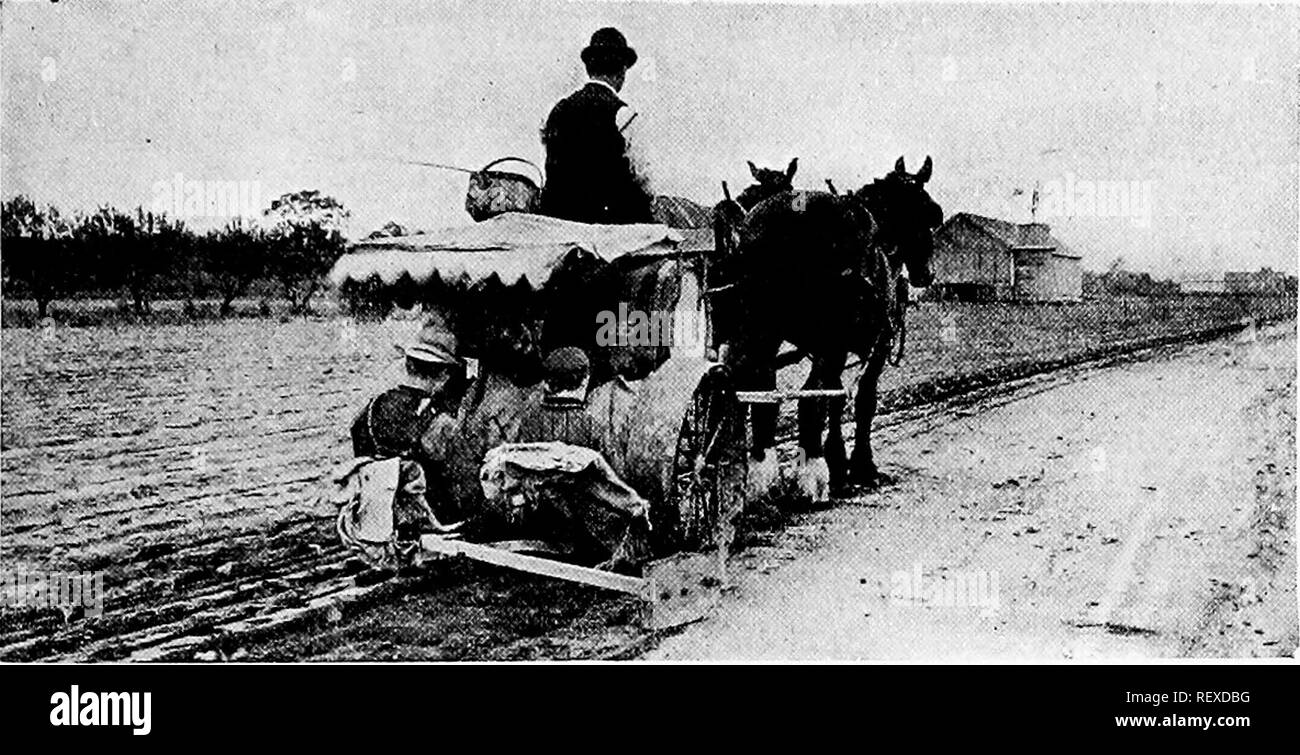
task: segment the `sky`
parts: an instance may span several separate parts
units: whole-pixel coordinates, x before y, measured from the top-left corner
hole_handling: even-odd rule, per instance
[[[1226,5],[875,5],[370,1],[148,3],[131,0],[56,3],[9,1],[0,10],[0,195],[25,194],[66,211],[108,205],[149,208],[178,173],[186,181],[244,182],[265,205],[282,193],[313,188],[338,198],[352,213],[348,233],[357,238],[393,219],[409,227],[434,228],[470,222],[463,209],[466,175],[406,165],[408,159],[477,167],[508,154],[543,162],[538,132],[552,104],[585,81],[578,52],[601,25],[620,27],[641,56],[622,93],[638,113],[637,136],[656,190],[712,204],[721,198],[721,180],[737,190],[748,182],[747,160],[773,168],[799,157],[798,186],[853,188],[887,172],[901,154],[914,172],[927,155],[935,162],[929,190],[947,213],[974,212],[1019,222],[1039,219],[1096,271],[1120,257],[1129,269],[1182,277],[1264,266],[1295,273],[1298,253],[1297,9]],[[1125,203],[1087,201],[1097,193],[1130,199]],[[224,221],[199,217],[189,222],[199,227]]]

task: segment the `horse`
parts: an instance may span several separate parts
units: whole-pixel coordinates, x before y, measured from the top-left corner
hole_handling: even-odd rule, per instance
[[[735,200],[747,212],[762,201],[776,194],[793,190],[793,180],[798,168],[798,158],[794,157],[784,171],[758,167],[751,161],[747,161],[747,165],[755,182],[740,193]]]
[[[779,345],[788,341],[812,361],[805,389],[839,389],[849,353],[859,356],[864,366],[858,379],[854,409],[856,432],[852,456],[846,457],[842,432],[843,398],[800,399],[798,409],[799,445],[803,457],[836,493],[857,485],[871,488],[888,481],[875,463],[871,445],[871,426],[877,407],[878,382],[901,324],[908,282],[921,288],[932,283],[933,232],[942,224],[943,211],[923,188],[932,175],[933,161],[927,156],[920,171],[910,175],[901,156],[891,172],[853,192],[842,194],[786,188],[755,203],[731,229],[717,229],[737,241],[715,307],[727,328],[717,336],[739,391],[775,390]],[[755,478],[774,478],[777,404],[755,404],[751,410],[752,441],[750,451]]]
[[[728,194],[727,200],[710,209],[684,197],[665,195],[658,195],[652,198],[652,217],[655,222],[677,229],[698,229],[712,226],[716,228],[720,217],[726,217],[733,225],[749,210],[764,199],[779,193],[791,190],[793,178],[798,169],[798,157],[792,159],[784,171],[758,167],[751,161],[746,161],[755,183],[747,187],[733,201]]]

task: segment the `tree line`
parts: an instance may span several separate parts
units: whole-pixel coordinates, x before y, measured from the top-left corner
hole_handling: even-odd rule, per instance
[[[255,282],[265,282],[282,296],[294,315],[308,312],[312,297],[321,289],[325,275],[347,247],[342,231],[349,213],[336,199],[308,189],[282,195],[254,219],[236,218],[215,229],[200,231],[188,227],[184,221],[138,208],[130,212],[104,205],[92,212],[67,214],[50,205],[40,206],[22,194],[0,204],[0,268],[6,297],[34,299],[40,319],[47,317],[53,300],[113,297],[125,298],[136,317],[148,317],[155,301],[165,298],[184,300],[190,312],[198,299],[217,299],[222,317],[231,314],[234,301],[248,292]]]

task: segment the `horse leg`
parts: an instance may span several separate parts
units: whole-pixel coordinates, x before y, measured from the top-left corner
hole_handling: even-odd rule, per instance
[[[748,344],[738,355],[736,378],[738,391],[775,391],[777,378],[775,366],[776,351],[779,345],[763,344]],[[766,451],[775,445],[776,431],[779,405],[766,403],[750,404],[751,437],[750,454],[756,460],[765,459]]]
[[[766,495],[773,489],[779,477],[779,464],[774,450],[779,406],[774,403],[754,403],[749,405],[751,433],[749,473],[748,478],[749,494],[751,498]],[[737,387],[741,390],[774,391],[776,386],[775,359],[780,342],[750,342],[740,355],[740,362],[743,366],[737,375]]]
[[[815,500],[827,500],[836,485],[836,472],[840,478],[838,482],[842,484],[844,455],[842,435],[836,426],[841,415],[831,407],[837,403],[837,399],[817,398],[801,398],[798,406],[800,447],[802,455],[799,479],[801,490]],[[813,354],[811,358],[812,364],[804,389],[838,389],[846,353],[837,355]],[[822,435],[829,417],[833,426],[824,445]],[[833,460],[838,469],[830,469]],[[842,400],[838,407],[842,412]]]
[[[740,392],[774,390],[776,382],[775,357],[775,347],[769,351],[765,339],[756,338],[742,332],[734,340],[726,342],[720,347],[720,355],[724,357],[724,363],[730,370],[736,390]],[[751,460],[760,461],[764,459],[766,450],[775,444],[776,424],[776,408],[760,403],[748,403],[749,447]]]
[[[828,400],[828,429],[824,452],[828,468],[830,490],[835,494],[843,492],[848,485],[849,475],[848,462],[842,429],[845,400],[842,396]]]
[[[877,336],[858,381],[855,403],[855,441],[850,463],[850,483],[873,486],[886,481],[875,464],[871,444],[871,429],[878,402],[878,385],[880,376],[889,356],[891,339],[885,331]]]
[[[845,463],[842,429],[839,423],[843,415],[844,403],[843,398],[805,398],[798,401],[799,430],[799,445],[807,458],[827,457],[830,464],[830,457],[836,457],[837,461]],[[842,374],[847,357],[847,353],[811,355],[812,365],[804,388],[812,390],[842,390]],[[823,443],[823,431],[826,437]]]
[[[826,406],[824,400],[815,398],[800,398],[798,402],[799,447],[806,459],[821,458],[823,454],[823,446],[822,435],[826,420]],[[811,367],[803,388],[808,391],[823,388],[824,358],[818,354],[810,355]]]
[[[848,465],[842,429],[845,400],[842,396],[825,400],[828,427],[824,449],[828,469],[831,492],[842,491],[848,484]],[[847,354],[841,353],[827,363],[822,387],[829,389],[843,389],[842,376]]]

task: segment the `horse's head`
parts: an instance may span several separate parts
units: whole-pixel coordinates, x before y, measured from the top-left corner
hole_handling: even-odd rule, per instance
[[[777,191],[791,188],[793,178],[797,171],[798,163],[798,157],[792,159],[784,171],[758,167],[751,161],[746,161],[751,173],[756,182],[761,186]]]
[[[751,161],[746,161],[750,171],[756,183],[746,188],[738,195],[737,200],[746,211],[762,200],[793,188],[793,178],[797,172],[798,158],[792,159],[784,171],[758,167]]]
[[[866,205],[877,224],[876,243],[885,245],[893,256],[906,266],[910,284],[922,287],[929,286],[933,279],[930,263],[934,250],[933,233],[943,222],[942,208],[929,196],[924,187],[932,172],[932,159],[927,156],[921,169],[915,174],[906,173],[904,158],[899,156],[892,172],[860,189],[856,194]]]

